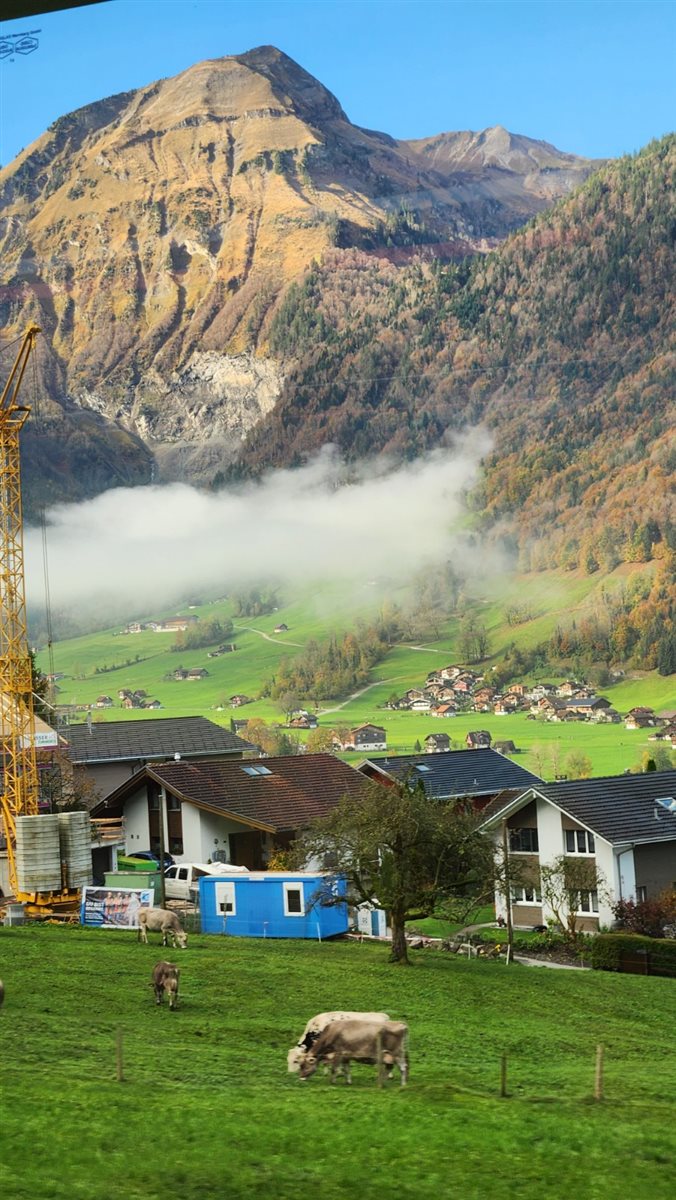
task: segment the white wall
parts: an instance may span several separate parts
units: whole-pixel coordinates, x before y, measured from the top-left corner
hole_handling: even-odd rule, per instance
[[[618,882],[618,857],[614,853],[611,845],[595,834],[595,854],[597,869],[602,878],[602,882],[599,888],[599,909],[598,918],[600,926],[611,926],[615,918],[610,905],[619,899]],[[634,894],[635,884],[633,877],[633,852],[630,852],[631,862],[631,893]]]
[[[148,804],[145,783],[143,789],[131,796],[126,802],[124,808],[125,834],[125,848],[127,854],[150,849],[150,842]]]
[[[182,856],[175,856],[177,862],[207,862],[214,857],[216,853],[225,853],[227,862],[230,858],[229,833],[245,832],[249,827],[213,813],[199,809],[194,805],[185,802],[182,807],[183,838],[184,852]]]
[[[634,853],[633,848],[614,856],[614,869],[613,886],[617,899],[623,899],[627,900],[636,898],[636,887]]]
[[[177,861],[194,862],[208,862],[217,853],[225,852],[229,862],[229,848],[228,833],[243,828],[215,814],[204,811],[191,804],[184,803],[182,807],[183,835],[184,852],[182,856],[177,856]]]
[[[540,863],[545,864],[550,864],[564,853],[564,844],[560,811],[544,800],[537,797],[537,818],[539,849]]]

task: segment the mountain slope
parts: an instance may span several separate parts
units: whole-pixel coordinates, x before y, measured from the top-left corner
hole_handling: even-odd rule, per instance
[[[43,499],[90,494],[114,482],[142,482],[152,474],[209,478],[275,401],[283,384],[278,362],[265,355],[270,316],[281,293],[332,248],[353,246],[401,261],[421,252],[451,260],[485,249],[587,176],[593,164],[497,129],[476,135],[444,135],[426,142],[405,142],[351,125],[336,98],[302,68],[270,46],[242,55],[200,63],[176,77],[99,102],[63,117],[0,174],[2,281],[0,322],[9,336],[36,319],[46,334],[37,358],[47,397],[41,442],[28,431],[26,462],[49,459]],[[100,452],[91,454],[98,464],[85,480],[74,470],[71,442],[86,444],[94,427]]]
[[[286,381],[278,406],[250,436],[240,460],[241,473],[299,460],[326,441],[336,442],[349,457],[383,451],[411,457],[444,441],[469,423],[485,422],[494,430],[495,450],[487,465],[484,493],[473,498],[484,523],[516,532],[525,564],[598,564],[651,556],[653,544],[671,538],[674,525],[674,384],[676,377],[674,289],[676,212],[673,205],[676,137],[672,136],[597,172],[578,192],[538,218],[489,256],[462,265],[416,264],[402,270],[357,253],[334,255],[312,270],[301,287],[291,289],[270,331],[273,351],[287,356]]]

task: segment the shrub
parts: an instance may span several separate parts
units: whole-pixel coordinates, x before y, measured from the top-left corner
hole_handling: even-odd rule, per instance
[[[621,929],[652,938],[664,938],[666,926],[676,925],[676,889],[666,889],[658,897],[638,902],[631,900],[621,900],[612,906],[613,913]]]

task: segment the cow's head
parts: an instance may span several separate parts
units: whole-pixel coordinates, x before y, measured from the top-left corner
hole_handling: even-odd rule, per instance
[[[319,1064],[316,1056],[309,1051],[304,1057],[299,1066],[299,1071],[300,1079],[303,1080],[307,1079],[315,1073]]]
[[[187,946],[187,934],[182,930],[177,930],[175,936],[179,947],[185,949]]]
[[[301,1064],[305,1056],[305,1051],[297,1046],[288,1051],[287,1060],[288,1071],[292,1073],[298,1072]]]

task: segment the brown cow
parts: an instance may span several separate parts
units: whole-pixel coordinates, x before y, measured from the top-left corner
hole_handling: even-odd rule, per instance
[[[408,1076],[408,1054],[406,1049],[408,1028],[403,1022],[390,1021],[378,1023],[355,1020],[330,1024],[325,1028],[308,1053],[300,1066],[300,1077],[302,1081],[312,1076],[322,1062],[331,1063],[331,1078],[334,1083],[338,1071],[343,1067],[347,1084],[351,1083],[350,1062],[355,1061],[373,1064],[382,1063],[390,1079],[394,1065],[399,1068],[402,1088],[406,1083]]]
[[[166,909],[149,907],[151,908],[141,908],[138,915],[138,940],[148,944],[147,931],[162,932],[162,945],[168,945],[168,938],[171,938],[174,947],[186,948],[187,942],[187,936],[181,926],[176,913]]]
[[[179,988],[180,970],[175,964],[165,961],[159,961],[152,970],[152,983],[155,993],[157,1005],[161,1005],[165,994],[168,996],[170,1011],[177,1007]]]
[[[306,1026],[297,1044],[287,1053],[288,1072],[298,1072],[305,1056],[312,1047],[323,1030],[331,1023],[350,1020],[359,1020],[376,1023],[381,1023],[389,1020],[389,1015],[384,1012],[373,1012],[336,1010],[317,1014],[307,1022]]]

